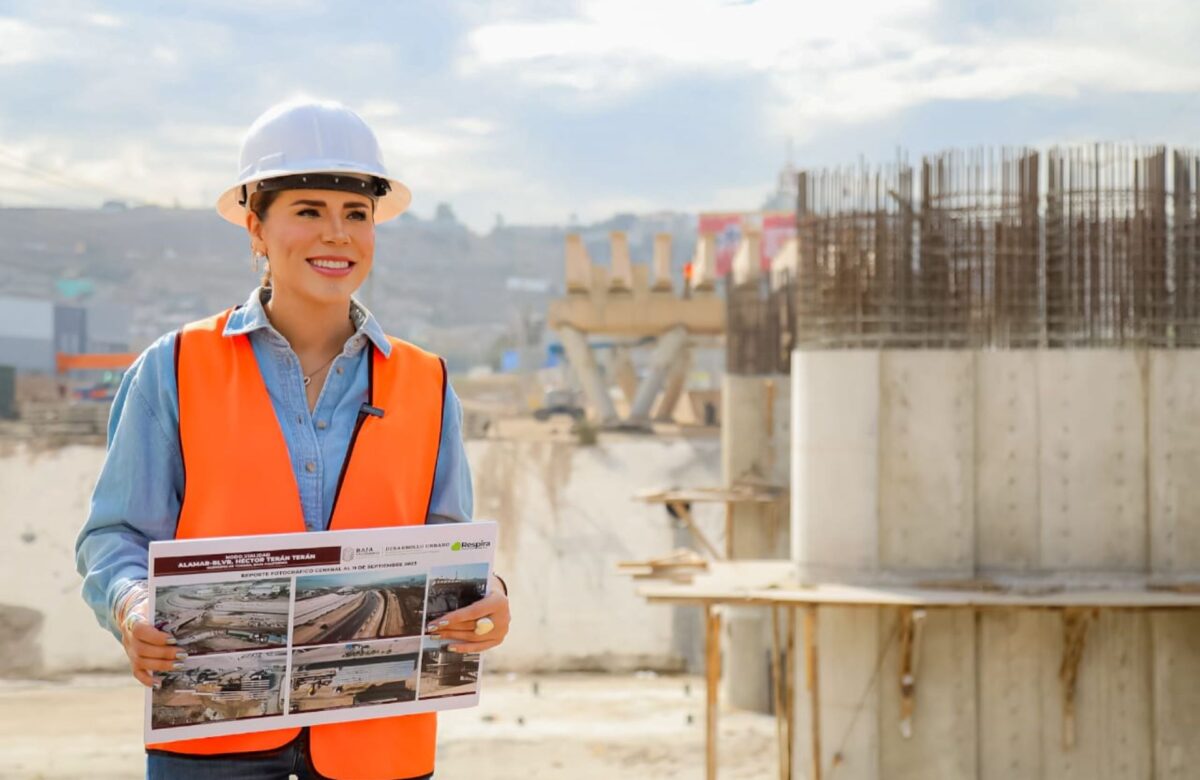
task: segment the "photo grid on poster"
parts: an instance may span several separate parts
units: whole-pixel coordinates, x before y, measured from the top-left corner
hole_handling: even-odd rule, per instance
[[[452,642],[427,633],[427,625],[486,596],[489,564],[483,562],[431,567],[425,572],[400,575],[395,571],[305,574],[159,586],[155,589],[155,624],[175,637],[180,650],[187,654],[177,669],[160,675],[159,684],[150,694],[150,725],[167,739],[172,728],[291,715],[302,715],[477,695],[479,689],[481,655],[450,652]]]

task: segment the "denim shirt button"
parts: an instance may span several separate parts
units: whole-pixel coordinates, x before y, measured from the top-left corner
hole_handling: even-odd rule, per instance
[[[341,365],[336,368],[336,373],[341,376],[344,372],[344,369]]]
[[[326,421],[320,420],[316,422],[316,427],[320,430],[325,430],[327,426]]]
[[[312,461],[308,461],[305,465],[305,469],[308,473],[312,473],[316,471],[316,464]]]

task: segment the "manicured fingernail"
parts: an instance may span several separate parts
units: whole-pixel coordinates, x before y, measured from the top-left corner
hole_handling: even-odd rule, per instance
[[[448,647],[451,652],[459,653],[463,651],[462,650],[461,646],[455,645]]]
[[[439,627],[449,625],[450,621],[448,620],[442,620],[437,623],[438,628]]]
[[[185,665],[179,662],[172,664],[172,669],[176,671],[184,670]]]
[[[177,644],[177,640],[173,637],[170,637],[165,640],[167,645],[173,645]]]
[[[188,655],[188,652],[180,651],[175,654],[175,658],[179,660],[187,659]]]

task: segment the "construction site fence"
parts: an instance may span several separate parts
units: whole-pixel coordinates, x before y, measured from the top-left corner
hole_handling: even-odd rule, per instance
[[[786,372],[791,349],[902,348],[1192,348],[1200,346],[1200,220],[1197,191],[1200,173],[1198,153],[1159,146],[1090,145],[1036,150],[1027,148],[950,151],[926,157],[915,167],[901,154],[894,163],[799,172],[797,213],[798,263],[794,269],[728,289],[728,369],[743,373]]]

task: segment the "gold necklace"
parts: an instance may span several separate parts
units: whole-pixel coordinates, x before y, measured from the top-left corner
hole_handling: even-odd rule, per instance
[[[331,358],[309,374],[303,376],[303,384],[306,388],[310,385],[311,381],[314,376],[333,362],[340,353],[340,352],[334,354]]]

